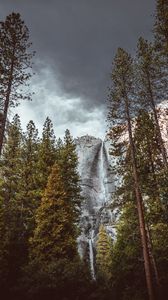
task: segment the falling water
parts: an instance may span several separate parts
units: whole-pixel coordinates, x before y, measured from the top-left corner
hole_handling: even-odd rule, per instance
[[[99,171],[100,171],[99,177],[100,177],[101,188],[102,196],[102,201],[104,205],[106,201],[106,195],[105,180],[104,162],[105,157],[104,156],[104,145],[103,141],[102,141],[100,153],[100,167]]]
[[[89,253],[90,263],[91,275],[94,281],[95,280],[96,280],[95,274],[94,261],[93,245],[93,241],[94,231],[93,229],[91,232],[91,238],[89,240]]]
[[[94,251],[96,247],[95,241],[97,240],[99,229],[100,224],[102,223],[108,226],[108,233],[111,230],[110,223],[112,219],[112,214],[108,208],[108,202],[111,198],[111,192],[113,185],[113,180],[111,177],[109,170],[110,165],[106,148],[106,143],[102,142],[102,140],[93,137],[85,136],[78,139],[77,142],[77,148],[79,160],[79,172],[81,176],[81,180],[82,194],[85,200],[83,203],[82,209],[81,224],[82,232],[78,240],[79,247],[79,251],[84,258],[86,251],[88,256],[90,264],[90,270],[93,280],[96,280],[95,267],[95,255]]]
[[[95,162],[97,162],[98,163],[94,165],[94,169],[98,170],[96,171],[97,174],[100,192],[99,195],[99,203],[100,207],[103,207],[105,205],[106,199],[105,175],[106,177],[105,170],[104,171],[106,160],[106,156],[104,150],[104,145],[103,141],[100,145],[100,146],[97,153]],[[89,252],[90,264],[91,274],[93,279],[96,280],[94,264],[94,253],[93,248],[94,242],[94,238],[93,238],[95,234],[94,229],[92,229],[91,232],[89,240]]]

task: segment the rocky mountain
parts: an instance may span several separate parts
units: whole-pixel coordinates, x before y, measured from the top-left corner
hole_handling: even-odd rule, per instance
[[[90,136],[86,135],[76,139],[75,141],[76,143],[77,151],[79,162],[79,173],[81,177],[81,183],[83,199],[81,223],[82,232],[78,240],[79,246],[79,252],[82,257],[88,256],[90,260],[92,274],[94,278],[94,255],[97,237],[100,224],[104,224],[109,235],[113,236],[114,232],[113,225],[114,221],[114,217],[108,207],[111,200],[111,195],[113,191],[114,187],[114,178],[111,172],[110,166],[110,162],[108,152],[108,143],[104,142],[100,139]]]

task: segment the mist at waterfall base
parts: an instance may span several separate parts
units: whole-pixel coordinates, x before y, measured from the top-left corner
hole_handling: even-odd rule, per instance
[[[114,226],[114,217],[109,208],[109,206],[111,199],[111,195],[114,189],[114,179],[111,173],[109,156],[108,155],[108,142],[103,142],[101,139],[86,135],[75,140],[76,146],[79,162],[79,172],[81,179],[81,184],[83,200],[80,227],[81,225],[81,234],[78,239],[78,245],[79,253],[81,257],[87,257],[90,263],[90,270],[93,280],[97,279],[96,278],[95,267],[95,261],[96,245],[100,224],[104,225],[108,234],[113,238],[115,233]]]

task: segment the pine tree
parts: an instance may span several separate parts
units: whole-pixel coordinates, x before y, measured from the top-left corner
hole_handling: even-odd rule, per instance
[[[166,228],[167,220],[166,216],[167,214],[162,194],[163,193],[162,188],[164,185],[162,174],[162,162],[160,150],[158,149],[157,138],[153,116],[142,109],[136,119],[134,130],[134,140],[136,151],[137,166],[140,180],[141,190],[145,199],[145,211],[146,229],[148,237],[148,244],[150,259],[153,271],[154,279],[157,284],[157,291],[159,294],[164,287],[167,279],[164,269],[162,265],[160,256],[164,257],[163,260],[165,259],[164,247],[160,246],[158,252],[158,246],[164,235],[167,241],[165,230],[163,229]],[[130,152],[128,147],[126,158],[125,156],[124,174],[121,186],[117,190],[116,197],[120,196],[120,207],[121,211],[124,211],[126,207],[128,208],[127,204],[131,205],[133,203],[134,189],[131,178]],[[161,227],[161,236],[157,236],[155,230],[157,231]]]
[[[73,259],[77,254],[77,248],[76,237],[74,228],[76,225],[72,223],[71,214],[71,209],[69,203],[67,203],[67,197],[66,192],[64,189],[64,182],[62,179],[62,173],[59,167],[55,164],[49,177],[47,186],[43,197],[40,205],[37,211],[36,216],[36,227],[34,231],[34,236],[30,239],[31,247],[31,258],[39,260],[43,264],[54,263],[54,261],[63,258]]]
[[[160,284],[160,293],[158,299],[162,299],[167,298],[168,292],[168,276],[167,272],[168,264],[168,226],[167,222],[163,222],[161,219],[160,222],[154,223],[151,229],[152,239],[153,244],[154,254],[157,259],[157,263],[159,268]]]
[[[59,139],[56,141],[56,159],[58,162],[61,158],[61,150],[62,152],[64,147],[63,142],[61,138],[57,138]]]
[[[1,241],[0,246],[0,266],[1,264],[0,273],[0,292],[2,293],[4,286],[6,283],[6,281],[8,273],[8,243],[9,241],[7,237],[8,236],[7,234],[5,218],[5,213],[4,200],[0,195],[0,237]],[[1,184],[0,187],[1,189]]]
[[[111,239],[106,232],[105,228],[102,224],[99,229],[98,240],[97,239],[96,251],[97,249],[96,259],[97,273],[97,277],[100,277],[106,281],[109,281],[111,277],[111,269],[112,243]]]
[[[78,172],[78,159],[76,151],[76,146],[70,134],[69,130],[66,130],[65,134],[63,148],[61,144],[61,146],[59,151],[57,151],[57,162],[60,168],[61,173],[64,184],[64,188],[66,193],[67,201],[71,207],[71,216],[76,222],[78,218],[79,218],[81,201],[82,200],[81,195],[80,178]]]
[[[157,135],[158,143],[161,153],[162,153],[163,163],[167,170],[167,155],[164,144],[159,123],[158,111],[156,106],[159,100],[166,99],[167,89],[166,85],[165,74],[163,74],[161,66],[160,59],[153,46],[153,45],[142,38],[140,38],[138,44],[137,58],[138,64],[137,63],[138,72],[138,80],[139,100],[147,109],[151,109],[153,113],[154,117]]]
[[[0,54],[1,58],[0,67],[1,74],[0,79],[0,107],[2,115],[1,114],[2,118],[0,134],[0,156],[1,154],[5,129],[9,107],[14,107],[19,104],[19,101],[27,99],[30,100],[30,94],[23,92],[22,88],[27,85],[28,82],[31,77],[30,69],[32,68],[31,60],[34,54],[33,52],[28,51],[31,45],[29,41],[29,33],[28,29],[22,20],[20,14],[16,13],[13,13],[7,16],[5,22],[0,22]]]
[[[1,177],[3,180],[3,184],[1,188],[1,193],[2,197],[5,199],[6,205],[10,200],[11,198],[15,197],[15,195],[18,190],[19,171],[21,167],[21,141],[22,135],[21,128],[20,119],[18,115],[15,115],[12,122],[8,127],[8,132],[7,141],[4,149],[2,158],[1,159]]]
[[[155,42],[157,49],[160,52],[168,58],[168,4],[167,0],[157,0],[156,12],[155,17],[155,23],[154,28],[155,38]]]
[[[38,185],[38,170],[37,166],[38,160],[38,153],[39,145],[38,132],[33,121],[30,121],[27,126],[27,130],[23,136],[23,141],[21,153],[22,163],[21,175],[21,179],[18,183],[19,189],[18,199],[22,202],[22,215],[24,230],[23,234],[25,237],[25,241],[30,236],[34,228],[34,214],[39,204],[40,199],[41,195],[41,191]]]
[[[142,262],[143,258],[142,256],[140,235],[139,234],[139,226],[137,218],[137,208],[136,208],[134,196],[130,195],[130,201],[124,204],[124,205],[120,211],[120,215],[115,225],[116,227],[116,237],[113,243],[112,262],[111,268],[112,280],[113,284],[117,291],[117,299],[146,299],[145,282],[144,270]]]
[[[136,121],[134,132],[134,141],[136,149],[137,169],[138,167],[139,178],[141,189],[145,199],[145,210],[146,230],[148,238],[148,245],[151,263],[155,274],[155,279],[158,289],[160,285],[159,280],[158,270],[156,260],[153,254],[153,249],[152,245],[153,243],[151,235],[151,227],[162,219],[165,214],[165,209],[162,202],[161,203],[159,181],[160,171],[162,171],[162,163],[161,156],[160,152],[158,148],[157,137],[155,125],[152,114],[150,114],[143,110],[140,110]],[[132,187],[131,185],[126,187],[131,192]],[[126,173],[125,178],[130,175]]]
[[[116,126],[118,128],[124,124],[126,124],[130,150],[131,157],[132,173],[132,177],[134,181],[134,188],[136,197],[137,211],[138,209],[139,227],[141,236],[141,240],[143,252],[144,264],[147,286],[150,300],[154,299],[154,292],[152,280],[152,272],[151,267],[148,247],[147,236],[145,226],[144,214],[143,201],[141,192],[139,179],[137,167],[136,155],[136,151],[134,142],[133,138],[132,121],[131,115],[132,111],[136,114],[136,107],[133,101],[135,95],[134,90],[134,80],[133,63],[131,58],[123,49],[119,48],[116,55],[114,60],[112,74],[111,73],[112,84],[109,95],[109,111],[108,118],[110,125],[110,132],[113,132],[114,127],[114,134],[117,135],[118,133],[118,141],[121,142],[121,136],[120,132],[116,132]],[[114,126],[111,128],[112,124]]]
[[[137,164],[141,185],[142,191],[145,195],[150,197],[154,199],[159,198],[159,192],[158,177],[157,179],[159,173],[162,169],[162,162],[160,150],[158,147],[157,139],[157,135],[154,121],[153,116],[144,110],[140,110],[138,115],[136,121],[134,132],[134,138],[136,150]]]
[[[24,251],[25,250],[24,245],[22,238],[23,228],[22,229],[21,208],[21,203],[18,199],[19,189],[18,181],[19,183],[21,176],[21,169],[22,165],[21,156],[21,143],[22,135],[19,116],[15,115],[11,124],[9,124],[8,129],[7,141],[3,150],[3,154],[1,158],[1,169],[0,204],[0,236],[2,242],[0,246],[0,258],[2,266],[2,270],[2,274],[0,274],[4,287],[8,284],[13,285],[18,276],[19,271],[23,264],[25,258]],[[3,269],[4,264],[6,269]]]
[[[39,188],[41,188],[41,193],[43,193],[47,183],[48,177],[51,171],[51,169],[54,164],[56,158],[55,139],[52,121],[47,117],[43,127],[42,138],[39,145],[38,156],[38,171],[39,177],[38,175],[39,181]]]
[[[160,178],[162,174],[162,162],[160,150],[158,149],[157,138],[157,134],[154,121],[153,119],[153,115],[146,112],[142,110],[139,114],[137,119],[134,133],[134,137],[136,149],[137,161],[139,176],[143,193],[146,199],[148,225],[153,224],[159,222],[164,218],[165,214],[165,209],[164,204],[162,200],[162,194],[160,184]]]

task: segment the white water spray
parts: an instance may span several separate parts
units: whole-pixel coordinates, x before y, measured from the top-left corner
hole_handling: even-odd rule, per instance
[[[91,275],[94,281],[95,280],[96,280],[95,272],[94,263],[94,257],[93,248],[93,244],[94,230],[91,231],[91,236],[89,240],[89,253],[90,263]]]
[[[100,164],[99,173],[100,171],[99,175],[101,184],[102,200],[103,205],[105,204],[106,200],[106,195],[105,180],[104,162],[104,150],[103,152],[104,145],[103,140],[101,146],[100,160]]]

